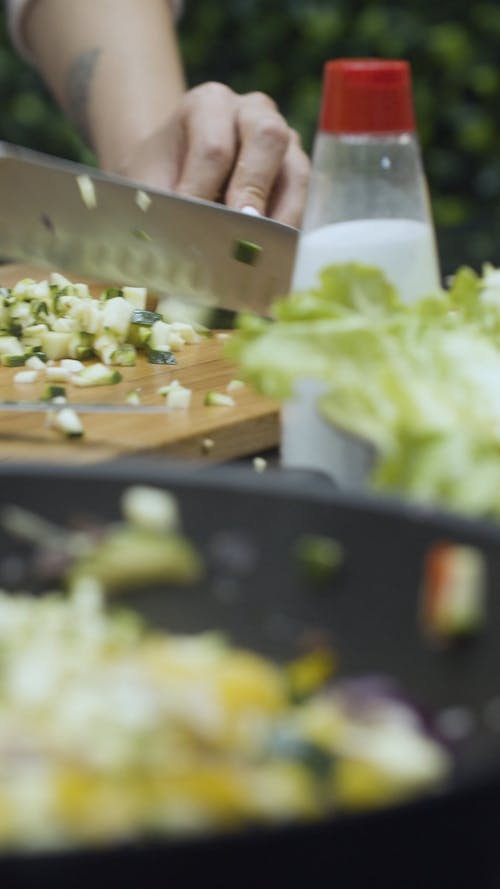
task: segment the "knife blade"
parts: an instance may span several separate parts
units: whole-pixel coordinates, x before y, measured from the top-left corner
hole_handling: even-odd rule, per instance
[[[147,414],[167,414],[172,410],[165,405],[137,405],[113,403],[79,403],[69,402],[59,403],[35,401],[0,401],[0,412],[17,413],[43,413],[70,408],[79,413],[114,413]]]
[[[288,292],[298,235],[297,229],[269,219],[251,216],[215,203],[147,189],[151,202],[145,211],[138,203],[138,190],[145,191],[144,186],[90,167],[59,159],[0,141],[0,256],[5,259],[35,261],[77,276],[87,277],[119,286],[126,284],[145,286],[155,295],[168,296],[174,306],[180,302],[236,312],[247,310],[265,314],[272,299]],[[93,184],[96,205],[90,208],[84,202],[78,182],[81,176],[89,177]]]

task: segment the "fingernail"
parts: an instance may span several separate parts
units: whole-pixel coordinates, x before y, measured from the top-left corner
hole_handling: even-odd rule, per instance
[[[262,215],[255,207],[248,205],[245,206],[241,208],[241,212],[252,216],[261,217]]]

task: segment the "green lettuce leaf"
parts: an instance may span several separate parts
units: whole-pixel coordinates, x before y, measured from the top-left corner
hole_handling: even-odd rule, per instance
[[[299,378],[322,380],[322,396],[317,408],[334,425],[369,441],[378,455],[372,481],[373,487],[398,491],[405,496],[432,501],[475,514],[500,514],[500,270],[485,265],[481,276],[469,268],[459,269],[447,290],[441,290],[412,305],[404,304],[379,270],[355,264],[331,266],[323,271],[318,289],[293,294],[274,303],[273,322],[241,321],[240,331],[230,344],[229,355],[241,365],[241,373],[262,392],[282,400],[290,397]]]

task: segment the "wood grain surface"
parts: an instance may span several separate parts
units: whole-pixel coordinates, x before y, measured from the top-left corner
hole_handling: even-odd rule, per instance
[[[230,407],[205,406],[203,402],[207,390],[226,391],[227,383],[237,375],[237,370],[223,356],[225,341],[215,336],[194,345],[186,345],[176,356],[177,366],[154,366],[140,355],[136,367],[121,368],[122,382],[116,385],[81,389],[70,385],[66,386],[68,399],[78,401],[123,403],[129,390],[139,388],[143,405],[165,405],[165,400],[156,390],[175,379],[192,390],[192,401],[189,409],[165,411],[157,415],[106,413],[81,415],[85,433],[81,439],[66,440],[48,426],[44,413],[0,413],[0,462],[32,460],[87,463],[146,454],[200,460],[221,461],[256,454],[277,446],[279,439],[279,411],[276,403],[257,394],[248,385],[231,393],[236,403]],[[13,379],[19,368],[0,368],[0,400],[39,400],[45,384],[41,378],[32,384],[14,384]],[[11,286],[24,276],[40,280],[47,278],[47,271],[28,264],[0,265],[0,286]],[[95,296],[103,286],[88,281]]]

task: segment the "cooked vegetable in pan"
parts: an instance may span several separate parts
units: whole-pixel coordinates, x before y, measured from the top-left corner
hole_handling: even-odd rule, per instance
[[[204,569],[198,552],[181,532],[177,503],[168,492],[142,486],[127,488],[122,501],[124,521],[70,532],[14,506],[3,511],[2,525],[11,535],[33,544],[38,553],[38,580],[46,557],[45,581],[64,579],[69,591],[35,595],[0,592],[0,844],[5,848],[55,848],[148,835],[175,835],[231,830],[245,825],[316,819],[342,810],[356,811],[402,801],[446,781],[452,761],[447,748],[429,733],[418,711],[392,686],[371,678],[335,679],[336,655],[320,647],[289,663],[278,663],[238,647],[216,632],[177,636],[148,626],[130,609],[108,608],[104,594],[154,584],[199,579]],[[322,538],[322,575],[326,555],[338,559],[338,547]]]

